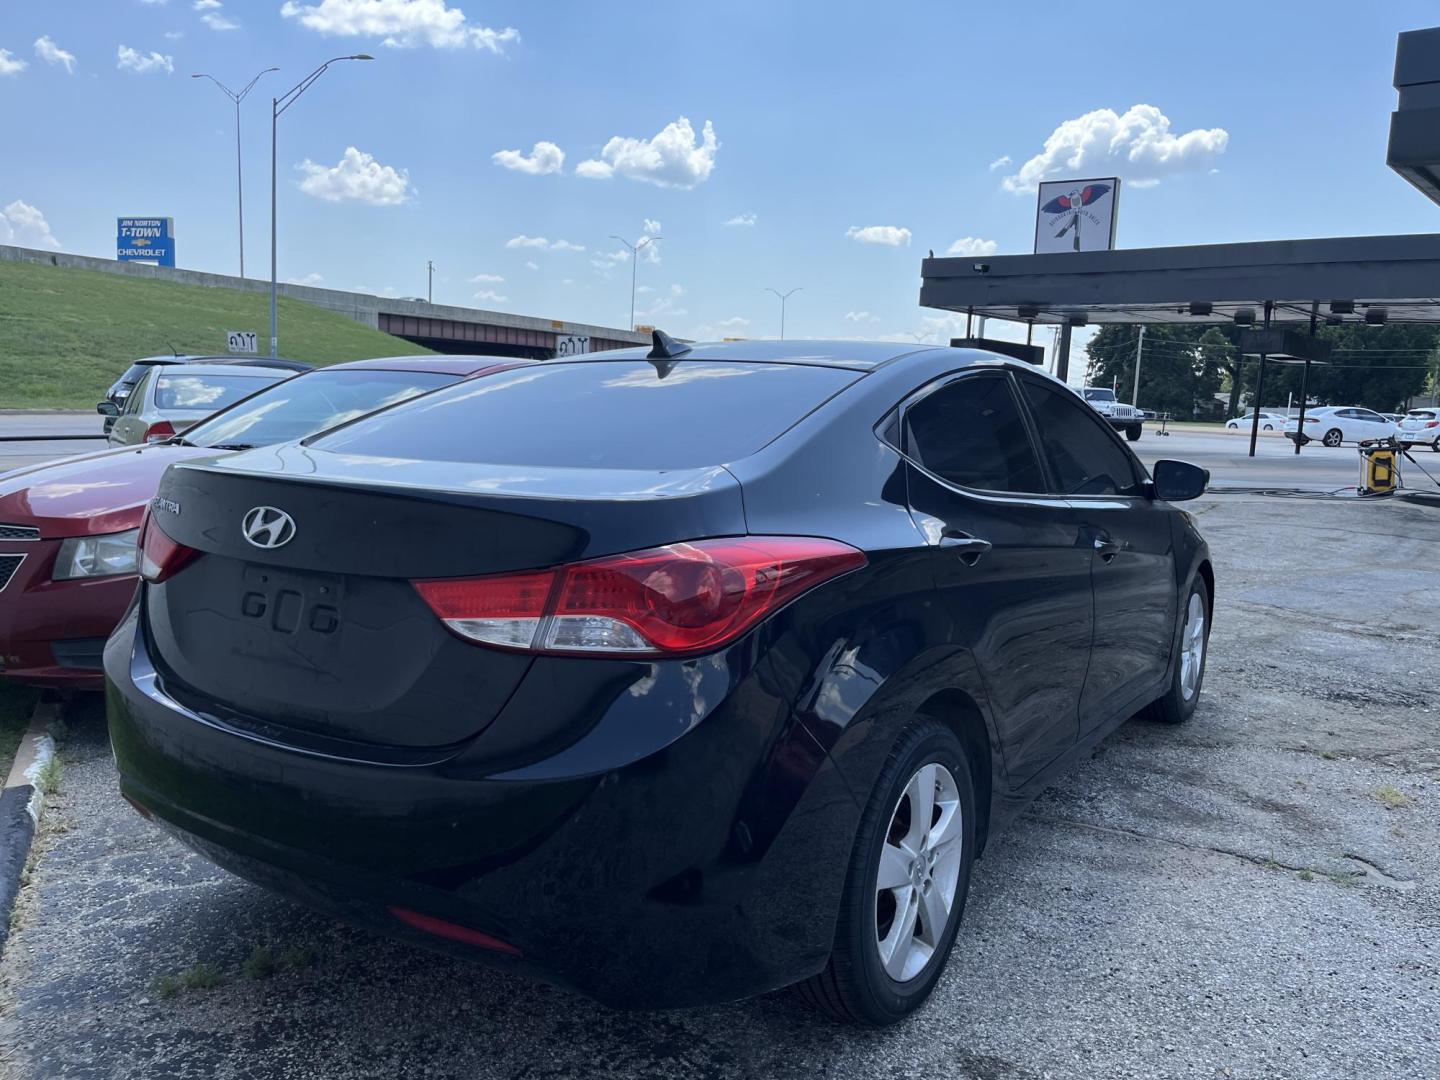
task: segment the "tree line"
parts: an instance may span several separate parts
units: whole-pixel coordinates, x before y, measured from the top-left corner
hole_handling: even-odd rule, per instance
[[[1140,368],[1139,406],[1181,418],[1233,416],[1239,414],[1242,395],[1261,408],[1283,407],[1291,396],[1298,406],[1303,366],[1266,363],[1264,401],[1254,402],[1258,357],[1241,357],[1238,347],[1242,328],[1232,325],[1163,324],[1146,326]],[[1379,326],[1349,323],[1318,328],[1316,335],[1331,342],[1331,364],[1311,366],[1308,389],[1311,402],[1323,405],[1357,405],[1385,412],[1398,411],[1416,396],[1434,394],[1440,382],[1440,327],[1398,323]],[[1139,326],[1107,324],[1087,343],[1087,384],[1117,388],[1117,396],[1128,402],[1133,391]],[[1222,407],[1214,396],[1228,391],[1228,401]]]

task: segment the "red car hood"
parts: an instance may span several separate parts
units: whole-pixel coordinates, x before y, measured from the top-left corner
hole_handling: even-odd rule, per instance
[[[43,539],[111,533],[138,527],[146,505],[154,495],[164,470],[172,463],[203,456],[223,456],[227,451],[177,445],[159,444],[141,447],[129,447],[70,457],[57,462],[24,468],[0,475],[0,523],[38,526]]]

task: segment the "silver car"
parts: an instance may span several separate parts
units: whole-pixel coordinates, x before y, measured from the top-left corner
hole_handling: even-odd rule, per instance
[[[293,377],[293,372],[273,368],[233,365],[172,364],[151,366],[128,396],[122,409],[107,400],[98,407],[115,418],[107,437],[110,445],[119,446],[163,441],[176,435],[220,409],[281,380]]]

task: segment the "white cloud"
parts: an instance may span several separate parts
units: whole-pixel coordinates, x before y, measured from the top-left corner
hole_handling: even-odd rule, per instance
[[[35,207],[17,199],[0,211],[0,242],[9,243],[24,247],[59,249],[60,245],[53,235],[49,225],[41,211]]]
[[[166,31],[163,35],[167,40],[171,40],[173,41],[182,39],[184,36],[184,31]]]
[[[853,226],[847,229],[846,236],[866,244],[890,246],[909,246],[912,232],[907,228],[890,225],[873,225],[864,227]]]
[[[645,218],[643,222],[642,234],[646,236],[657,236],[661,233],[662,227],[660,223],[656,220]]]
[[[561,172],[565,157],[563,150],[554,143],[547,141],[537,141],[528,157],[522,150],[503,150],[492,154],[492,160],[497,164],[508,169],[533,175],[542,175]]]
[[[743,213],[726,220],[723,224],[730,227],[741,226],[754,226],[758,216],[754,213]]]
[[[1043,150],[1002,181],[1005,190],[1017,193],[1034,192],[1041,180],[1076,174],[1114,172],[1136,186],[1147,186],[1168,174],[1209,168],[1228,145],[1228,132],[1221,128],[1197,129],[1178,135],[1170,131],[1170,120],[1154,106],[1137,103],[1122,115],[1110,109],[1099,109],[1061,123],[1045,141]]]
[[[379,206],[398,205],[408,201],[413,193],[407,171],[380,164],[372,155],[351,146],[347,148],[338,164],[332,167],[321,166],[308,159],[296,167],[305,175],[299,185],[301,191],[328,202],[354,201]]]
[[[736,315],[723,320],[719,320],[717,325],[727,328],[740,328],[749,327],[751,319]]]
[[[856,323],[873,323],[879,321],[879,316],[865,310],[859,311],[851,311],[847,312],[844,318],[849,321]]]
[[[555,251],[584,252],[586,248],[563,239],[551,241],[544,237],[532,237],[520,234],[507,241],[505,247],[509,249],[528,249]]]
[[[312,272],[299,278],[287,278],[286,282],[290,284],[315,287],[323,284],[324,280],[323,275],[317,272]]]
[[[28,62],[22,59],[17,58],[8,50],[0,48],[0,76],[16,75],[28,68]]]
[[[468,279],[471,284],[495,284],[502,283],[506,280],[503,276],[485,273],[481,273],[473,276]]]
[[[1006,167],[1012,164],[1012,158],[1007,154],[1000,157],[991,162],[988,166],[989,171],[995,171],[998,169]]]
[[[576,175],[594,179],[606,179],[618,175],[664,187],[691,188],[707,179],[713,170],[719,145],[712,123],[707,120],[702,128],[702,140],[697,142],[695,131],[689,119],[682,116],[649,140],[617,136],[611,138],[601,150],[599,158],[580,162],[576,169]]]
[[[499,30],[468,22],[462,9],[448,6],[444,0],[321,0],[317,3],[301,3],[296,0],[287,0],[280,9],[283,17],[296,19],[307,28],[327,36],[356,37],[380,37],[386,47],[407,48],[422,46],[452,49],[470,47],[499,54],[509,44],[520,41],[519,31],[510,27]]]
[[[499,294],[494,290],[487,290],[477,291],[474,295],[474,300],[482,302],[504,303],[508,301],[508,297]]]
[[[527,260],[523,265],[528,269],[532,271],[538,271],[540,268],[539,264],[533,261]]]
[[[35,53],[39,57],[52,65],[57,64],[63,65],[68,73],[73,74],[75,69],[76,59],[74,54],[58,47],[49,36],[45,35],[37,39],[34,44]]]
[[[195,0],[192,4],[192,9],[198,12],[213,10],[218,10],[223,6],[221,0]]]
[[[999,247],[996,241],[966,236],[960,238],[953,242],[947,250],[946,254],[956,256],[987,256],[994,255]]]
[[[234,30],[239,28],[239,24],[222,14],[212,11],[202,15],[201,20],[207,27],[214,31],[221,32]]]
[[[153,51],[147,55],[125,45],[120,44],[117,51],[117,69],[131,71],[138,74],[147,74],[159,72],[171,74],[174,69],[172,56]]]

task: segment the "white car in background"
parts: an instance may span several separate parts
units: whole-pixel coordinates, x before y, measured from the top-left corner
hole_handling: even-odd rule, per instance
[[[1349,406],[1307,408],[1304,417],[1304,434],[1298,436],[1301,446],[1316,440],[1328,447],[1388,437],[1396,434],[1397,426],[1380,413],[1365,408]],[[1299,416],[1285,420],[1284,434],[1293,441],[1297,439]]]
[[[121,408],[108,399],[97,404],[97,411],[115,420],[107,435],[109,446],[121,446],[160,442],[180,434],[200,420],[274,383],[295,376],[292,370],[255,366],[206,364],[176,364],[148,366]]]
[[[1282,430],[1288,418],[1283,414],[1267,411],[1260,411],[1260,431],[1275,431]],[[1251,412],[1229,420],[1225,424],[1226,430],[1251,430],[1254,413]]]
[[[1429,445],[1432,451],[1440,452],[1440,407],[1413,408],[1403,417],[1398,425],[1397,438],[1402,444],[1411,447],[1419,445]]]

